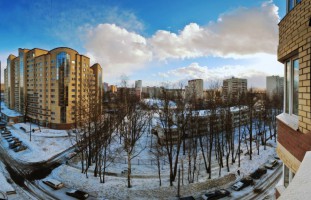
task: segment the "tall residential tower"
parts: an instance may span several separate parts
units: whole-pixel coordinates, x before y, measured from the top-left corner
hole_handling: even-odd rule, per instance
[[[36,122],[42,125],[58,129],[67,129],[72,127],[77,121],[77,110],[85,105],[88,101],[98,101],[101,99],[102,75],[102,70],[99,64],[90,65],[90,59],[74,50],[66,47],[59,47],[49,51],[37,48],[31,49],[18,49],[18,56],[10,55],[7,60],[7,67],[5,70],[5,84],[8,86],[5,90],[5,102],[9,108],[17,111],[31,119],[31,121]]]

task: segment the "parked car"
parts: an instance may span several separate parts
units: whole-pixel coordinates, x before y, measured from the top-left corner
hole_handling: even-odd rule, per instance
[[[11,138],[6,138],[7,141],[10,142],[14,141],[17,142],[19,141],[19,139],[15,137],[9,137]]]
[[[68,153],[66,156],[67,159],[70,159],[77,155],[77,153],[75,152],[70,152],[72,153]]]
[[[11,132],[5,132],[1,133],[2,136],[9,135],[11,135]]]
[[[8,139],[14,137],[11,135],[12,134],[3,136],[3,138]]]
[[[230,195],[230,192],[227,190],[223,189],[219,189],[219,190],[212,191],[207,193],[203,195],[202,196],[203,199],[206,200],[213,200],[220,199],[222,198]]]
[[[252,173],[251,172],[250,177],[254,179],[258,179],[263,175],[267,173],[267,169],[263,167],[260,167]]]
[[[267,161],[264,165],[264,167],[268,169],[273,169],[277,164],[278,166],[278,161],[275,159],[271,159]]]
[[[246,176],[248,177],[245,177],[241,179],[231,186],[232,189],[238,191],[248,186],[253,184],[253,180],[250,176]]]
[[[189,196],[185,197],[180,197],[179,200],[194,200],[196,199],[192,196]]]
[[[19,145],[21,146],[18,146],[12,150],[14,150],[14,152],[19,152],[27,149],[27,147],[23,145]]]
[[[50,179],[43,180],[43,184],[44,183],[52,188],[56,190],[61,188],[65,185],[63,183],[57,180],[49,178]]]
[[[12,149],[13,149],[21,145],[22,142],[20,141],[18,142],[13,142],[9,143],[9,148]]]
[[[83,191],[79,190],[77,190],[73,189],[73,190],[68,191],[65,193],[69,196],[75,197],[75,198],[83,200],[88,198],[89,194]]]

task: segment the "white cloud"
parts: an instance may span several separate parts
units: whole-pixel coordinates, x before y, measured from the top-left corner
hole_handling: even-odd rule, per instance
[[[90,30],[87,37],[88,38],[87,42],[85,46],[88,52],[87,55],[92,58],[94,62],[99,62],[105,70],[105,74],[110,75],[115,75],[120,76],[120,74],[130,72],[130,71],[140,69],[143,65],[145,63],[151,60],[152,54],[148,49],[146,39],[138,34],[130,32],[123,28],[119,27],[114,24],[101,24],[96,27]]]
[[[192,23],[184,27],[184,29],[177,34],[166,31],[160,30],[154,35],[149,40],[156,57],[161,60],[172,58],[193,58],[203,56],[209,56],[232,57],[248,55],[256,53],[266,53],[275,54],[278,37],[278,29],[277,24],[279,20],[278,13],[278,8],[270,2],[264,2],[260,8],[239,8],[231,12],[221,15],[217,21],[218,22],[211,22],[206,26],[200,26],[196,23]]]
[[[187,25],[179,33],[173,33],[168,31],[162,30],[157,31],[152,37],[146,38],[136,32],[138,32],[143,29],[143,24],[137,19],[133,13],[124,13],[120,19],[112,11],[111,19],[117,19],[118,24],[104,23],[94,27],[88,26],[88,34],[85,40],[85,47],[87,51],[87,55],[92,58],[92,62],[99,62],[103,67],[105,75],[117,77],[122,73],[131,73],[146,66],[149,62],[156,61],[163,61],[167,62],[170,59],[181,59],[196,58],[210,56],[214,56],[226,58],[256,58],[256,54],[268,54],[275,55],[278,38],[278,29],[277,24],[279,20],[278,13],[278,9],[271,1],[263,2],[261,7],[246,8],[242,7],[227,13],[221,15],[216,22],[211,22],[205,26],[201,26],[195,23],[191,23]],[[187,68],[189,76],[194,76],[195,73]],[[193,70],[199,70],[195,66],[191,66]],[[133,31],[133,26],[139,27]],[[239,70],[237,67],[231,70]],[[123,20],[127,17],[130,20]]]
[[[227,65],[219,67],[214,67],[202,66],[198,63],[192,63],[188,66],[182,67],[162,73],[158,73],[157,75],[163,78],[167,78],[178,81],[188,79],[186,80],[199,78],[204,80],[206,84],[207,83],[212,80],[221,80],[232,77],[244,78],[248,79],[248,87],[256,87],[265,88],[265,84],[266,76],[274,75],[278,75],[283,76],[283,66],[276,61],[276,56],[265,54],[257,54],[256,58],[252,59],[252,63],[245,65]]]

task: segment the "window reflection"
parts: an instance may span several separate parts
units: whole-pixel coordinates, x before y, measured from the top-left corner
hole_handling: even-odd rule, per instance
[[[299,61],[297,58],[295,61],[294,59],[293,66],[293,114],[298,115],[298,94],[299,78]]]

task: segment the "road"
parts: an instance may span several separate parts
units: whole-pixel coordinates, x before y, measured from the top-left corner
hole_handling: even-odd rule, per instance
[[[255,185],[246,187],[240,191],[234,191],[229,187],[233,184],[227,185],[224,188],[231,192],[231,193],[230,197],[226,197],[221,199],[224,200],[260,200],[265,199],[266,196],[270,195],[271,190],[273,189],[280,179],[282,174],[282,164],[280,161],[279,165],[272,170],[268,170],[267,174],[263,175],[262,179],[256,180],[255,181]],[[257,193],[253,191],[255,190],[253,189],[257,189],[261,191]],[[195,199],[202,199],[199,197]]]

